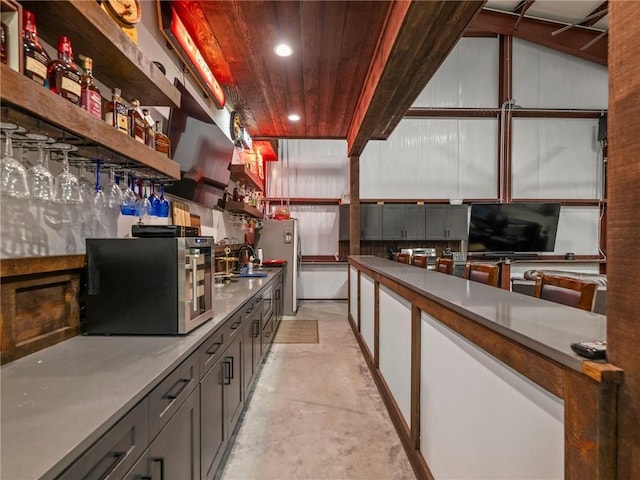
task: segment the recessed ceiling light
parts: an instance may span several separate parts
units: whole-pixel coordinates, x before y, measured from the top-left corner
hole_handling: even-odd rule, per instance
[[[295,114],[290,114],[288,117],[289,120],[293,122],[295,122],[299,121],[301,117],[299,115]]]
[[[282,43],[283,44],[279,44],[274,47],[274,52],[279,56],[283,57],[287,57],[291,55],[292,54],[292,50],[290,46],[286,44]]]

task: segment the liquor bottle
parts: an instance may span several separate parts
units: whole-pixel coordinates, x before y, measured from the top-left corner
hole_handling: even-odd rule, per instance
[[[81,99],[80,103],[81,107],[93,115],[101,119],[102,119],[102,99],[100,91],[94,82],[94,78],[92,72],[92,58],[80,55],[80,57],[83,62],[84,73],[81,79]]]
[[[155,142],[155,147],[156,151],[162,155],[170,158],[171,154],[171,150],[170,141],[167,135],[162,133],[162,126],[160,121],[156,121]]]
[[[8,63],[7,48],[7,37],[8,33],[7,28],[5,24],[0,22],[0,62],[6,64]]]
[[[62,35],[59,37],[58,50],[58,58],[50,62],[47,71],[47,76],[49,84],[49,89],[73,103],[79,106],[81,97],[81,80],[80,73],[77,67],[73,62],[73,57],[71,43],[68,37]]]
[[[112,101],[106,102],[105,109],[105,121],[112,126],[116,128],[120,131],[127,134],[129,133],[128,124],[128,110],[126,106],[122,101],[121,94],[121,90],[118,88],[113,88],[112,93]]]
[[[152,117],[151,117],[148,109],[143,109],[142,111],[145,122],[145,144],[151,148],[155,149],[155,130],[154,128],[155,124]]]
[[[145,143],[145,121],[141,112],[140,111],[140,104],[139,100],[131,100],[131,107],[128,111],[128,117],[129,135],[137,141],[141,143]]]
[[[32,12],[23,9],[23,72],[25,76],[48,88],[47,71],[48,64],[51,60],[48,54],[39,41],[35,22],[35,18]]]

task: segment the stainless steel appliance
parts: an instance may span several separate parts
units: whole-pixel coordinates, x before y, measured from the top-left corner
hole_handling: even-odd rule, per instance
[[[123,334],[164,335],[185,334],[213,317],[214,287],[214,239],[207,237],[181,237],[177,238],[142,238],[86,239],[87,294],[86,299],[86,332],[90,334]]]
[[[264,221],[256,247],[262,249],[264,260],[282,259],[286,260],[287,264],[284,275],[283,294],[283,315],[295,315],[297,311],[297,289],[299,266],[301,255],[301,250],[297,220],[295,219],[281,220],[269,219]]]
[[[401,249],[399,253],[409,254],[411,257],[416,256],[427,256],[427,269],[435,270],[436,252],[436,248],[407,248],[405,249]]]

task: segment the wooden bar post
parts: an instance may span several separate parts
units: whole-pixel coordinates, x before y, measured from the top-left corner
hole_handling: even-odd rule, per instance
[[[360,217],[359,166],[359,156],[354,155],[350,157],[350,207],[349,211],[350,215],[350,242],[349,255],[360,255]]]

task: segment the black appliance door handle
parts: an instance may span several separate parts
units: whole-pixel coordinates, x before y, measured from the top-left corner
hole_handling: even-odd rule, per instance
[[[171,390],[177,386],[180,385],[180,386],[178,390],[175,394],[168,393],[166,398],[172,401],[178,398],[180,395],[185,389],[189,384],[191,381],[191,379],[183,379],[185,378],[178,380],[170,390]]]

